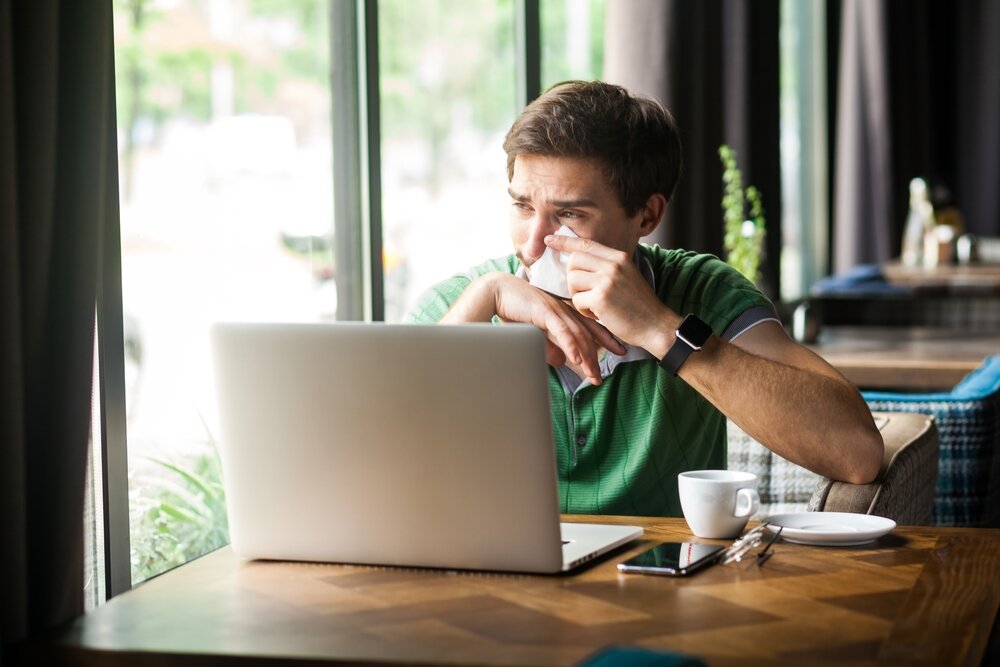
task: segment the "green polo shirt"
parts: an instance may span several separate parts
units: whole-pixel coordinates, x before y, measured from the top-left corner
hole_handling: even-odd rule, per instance
[[[554,440],[556,451],[561,510],[566,513],[672,516],[681,516],[676,475],[685,470],[726,468],[726,418],[683,380],[663,371],[649,353],[639,348],[629,348],[624,356],[607,353],[601,361],[603,381],[599,387],[582,380],[566,368],[549,368],[549,382]],[[694,313],[728,341],[757,323],[775,317],[772,303],[739,273],[714,256],[640,244],[634,259],[662,302],[678,314]],[[519,261],[514,255],[489,261],[435,285],[422,296],[409,319],[415,323],[438,322],[475,278],[493,271],[524,275]]]

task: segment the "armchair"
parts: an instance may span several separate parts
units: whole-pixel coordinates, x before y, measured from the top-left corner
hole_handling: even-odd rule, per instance
[[[901,524],[929,524],[932,518],[938,465],[939,439],[934,419],[928,415],[901,413],[875,413],[874,417],[886,444],[882,467],[876,479],[870,484],[856,485],[824,478],[775,454],[730,422],[728,464],[730,468],[748,471],[758,475],[758,490],[761,500],[760,516],[788,512],[811,511],[835,511],[873,514],[890,518]]]
[[[1000,354],[986,359],[978,369],[968,375],[948,393],[909,394],[869,391],[862,394],[872,410],[917,413],[933,416],[940,435],[940,459],[933,518],[935,524],[957,526],[1000,526]]]

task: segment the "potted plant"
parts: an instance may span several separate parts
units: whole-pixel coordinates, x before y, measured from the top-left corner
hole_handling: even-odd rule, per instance
[[[723,144],[719,149],[719,155],[723,165],[723,178],[724,190],[722,204],[725,229],[723,243],[727,262],[756,285],[760,285],[760,268],[763,256],[766,225],[760,192],[752,185],[744,189],[742,173],[736,162],[736,153],[727,145]]]

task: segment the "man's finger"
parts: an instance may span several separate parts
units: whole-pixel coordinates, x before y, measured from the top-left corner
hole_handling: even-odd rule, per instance
[[[601,346],[619,355],[623,355],[627,351],[620,341],[605,327],[595,320],[586,319],[582,322],[594,338]]]
[[[617,251],[610,248],[590,239],[557,235],[547,235],[544,240],[545,244],[554,250],[564,252],[576,252],[587,253],[609,258]]]
[[[562,313],[549,320],[543,328],[547,333],[549,342],[558,347],[562,352],[566,360],[578,365],[589,380],[596,385],[601,383],[599,363],[597,357],[597,345],[593,335],[582,320],[581,316],[565,303]]]

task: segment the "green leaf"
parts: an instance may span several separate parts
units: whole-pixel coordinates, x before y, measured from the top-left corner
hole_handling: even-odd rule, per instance
[[[193,486],[200,490],[207,496],[211,497],[217,495],[217,489],[212,487],[211,483],[195,473],[170,462],[165,460],[154,457],[147,457],[153,462],[176,473],[186,480]]]

